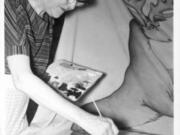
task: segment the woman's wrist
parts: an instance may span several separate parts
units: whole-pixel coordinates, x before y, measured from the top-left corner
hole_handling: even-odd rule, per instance
[[[83,113],[79,115],[80,117],[77,122],[76,124],[77,124],[81,127],[89,132],[93,127],[94,129],[94,124],[91,124],[95,122],[95,119],[97,119],[95,115],[94,117],[94,115],[87,112],[83,112]]]
[[[91,114],[83,110],[80,110],[79,113],[78,111],[76,115],[75,118],[76,116],[75,123],[84,128],[85,128],[87,123],[90,119],[94,119],[94,116]]]

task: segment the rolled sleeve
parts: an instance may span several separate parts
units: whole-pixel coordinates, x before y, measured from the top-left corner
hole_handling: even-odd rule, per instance
[[[29,47],[29,43],[27,39],[27,35],[28,29],[30,25],[28,23],[28,17],[22,5],[18,4],[16,0],[5,0],[5,73],[9,74],[10,72],[9,67],[8,69],[7,58],[9,56],[21,54],[19,55],[25,55],[29,56],[29,52],[30,48]]]

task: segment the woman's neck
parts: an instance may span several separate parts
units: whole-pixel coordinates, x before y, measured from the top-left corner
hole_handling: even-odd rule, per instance
[[[44,8],[43,0],[28,0],[32,7],[38,15],[42,17],[45,11]]]

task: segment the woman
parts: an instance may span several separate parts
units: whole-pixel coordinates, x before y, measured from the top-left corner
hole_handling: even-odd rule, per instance
[[[62,116],[78,124],[88,132],[93,135],[114,135],[118,134],[118,130],[110,118],[100,118],[96,116],[90,114],[84,111],[57,94],[45,83],[42,80],[46,68],[48,64],[48,60],[49,58],[53,31],[52,28],[54,20],[50,17],[56,18],[62,15],[66,11],[71,10],[80,5],[76,0],[50,0],[52,1],[44,0],[5,0],[5,43],[6,65],[6,74],[11,74],[14,86],[10,87],[5,91],[5,110],[6,112],[4,133],[7,135],[22,135],[26,134],[29,128],[27,122],[25,114],[27,107],[28,102],[30,97],[34,100],[39,104],[48,108]]]

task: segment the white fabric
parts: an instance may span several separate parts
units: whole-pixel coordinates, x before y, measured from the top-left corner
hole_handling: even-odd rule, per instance
[[[97,87],[90,92],[90,93],[85,99],[84,103],[91,102],[91,95],[95,99],[100,99],[110,94],[118,88],[123,82],[124,74],[129,62],[128,46],[129,30],[129,26],[128,22],[130,21],[131,17],[129,13],[121,0],[97,0],[96,4],[87,8],[73,12],[73,14],[66,17],[64,25],[56,55],[56,59],[61,59],[72,60],[73,50],[75,47],[74,54],[74,62],[80,64],[91,67],[92,68],[97,69],[106,73],[105,77]]]
[[[91,67],[97,69],[106,73],[106,76],[97,87],[94,88],[85,98],[83,102],[86,103],[90,102],[92,98],[90,97],[94,97],[94,99],[100,99],[109,95],[115,91],[116,89],[120,87],[122,83],[124,78],[124,74],[129,63],[128,38],[129,40],[129,22],[132,18],[125,6],[122,0],[97,0],[96,4],[90,7],[74,12],[68,16],[66,16],[65,22],[56,54],[55,60],[60,59],[64,59],[72,61],[72,56],[74,62]],[[161,43],[156,41],[150,40],[153,49],[165,66],[169,69],[173,69],[173,50],[172,43]],[[168,19],[170,20],[161,23],[161,27],[167,32],[173,40],[172,19]]]

